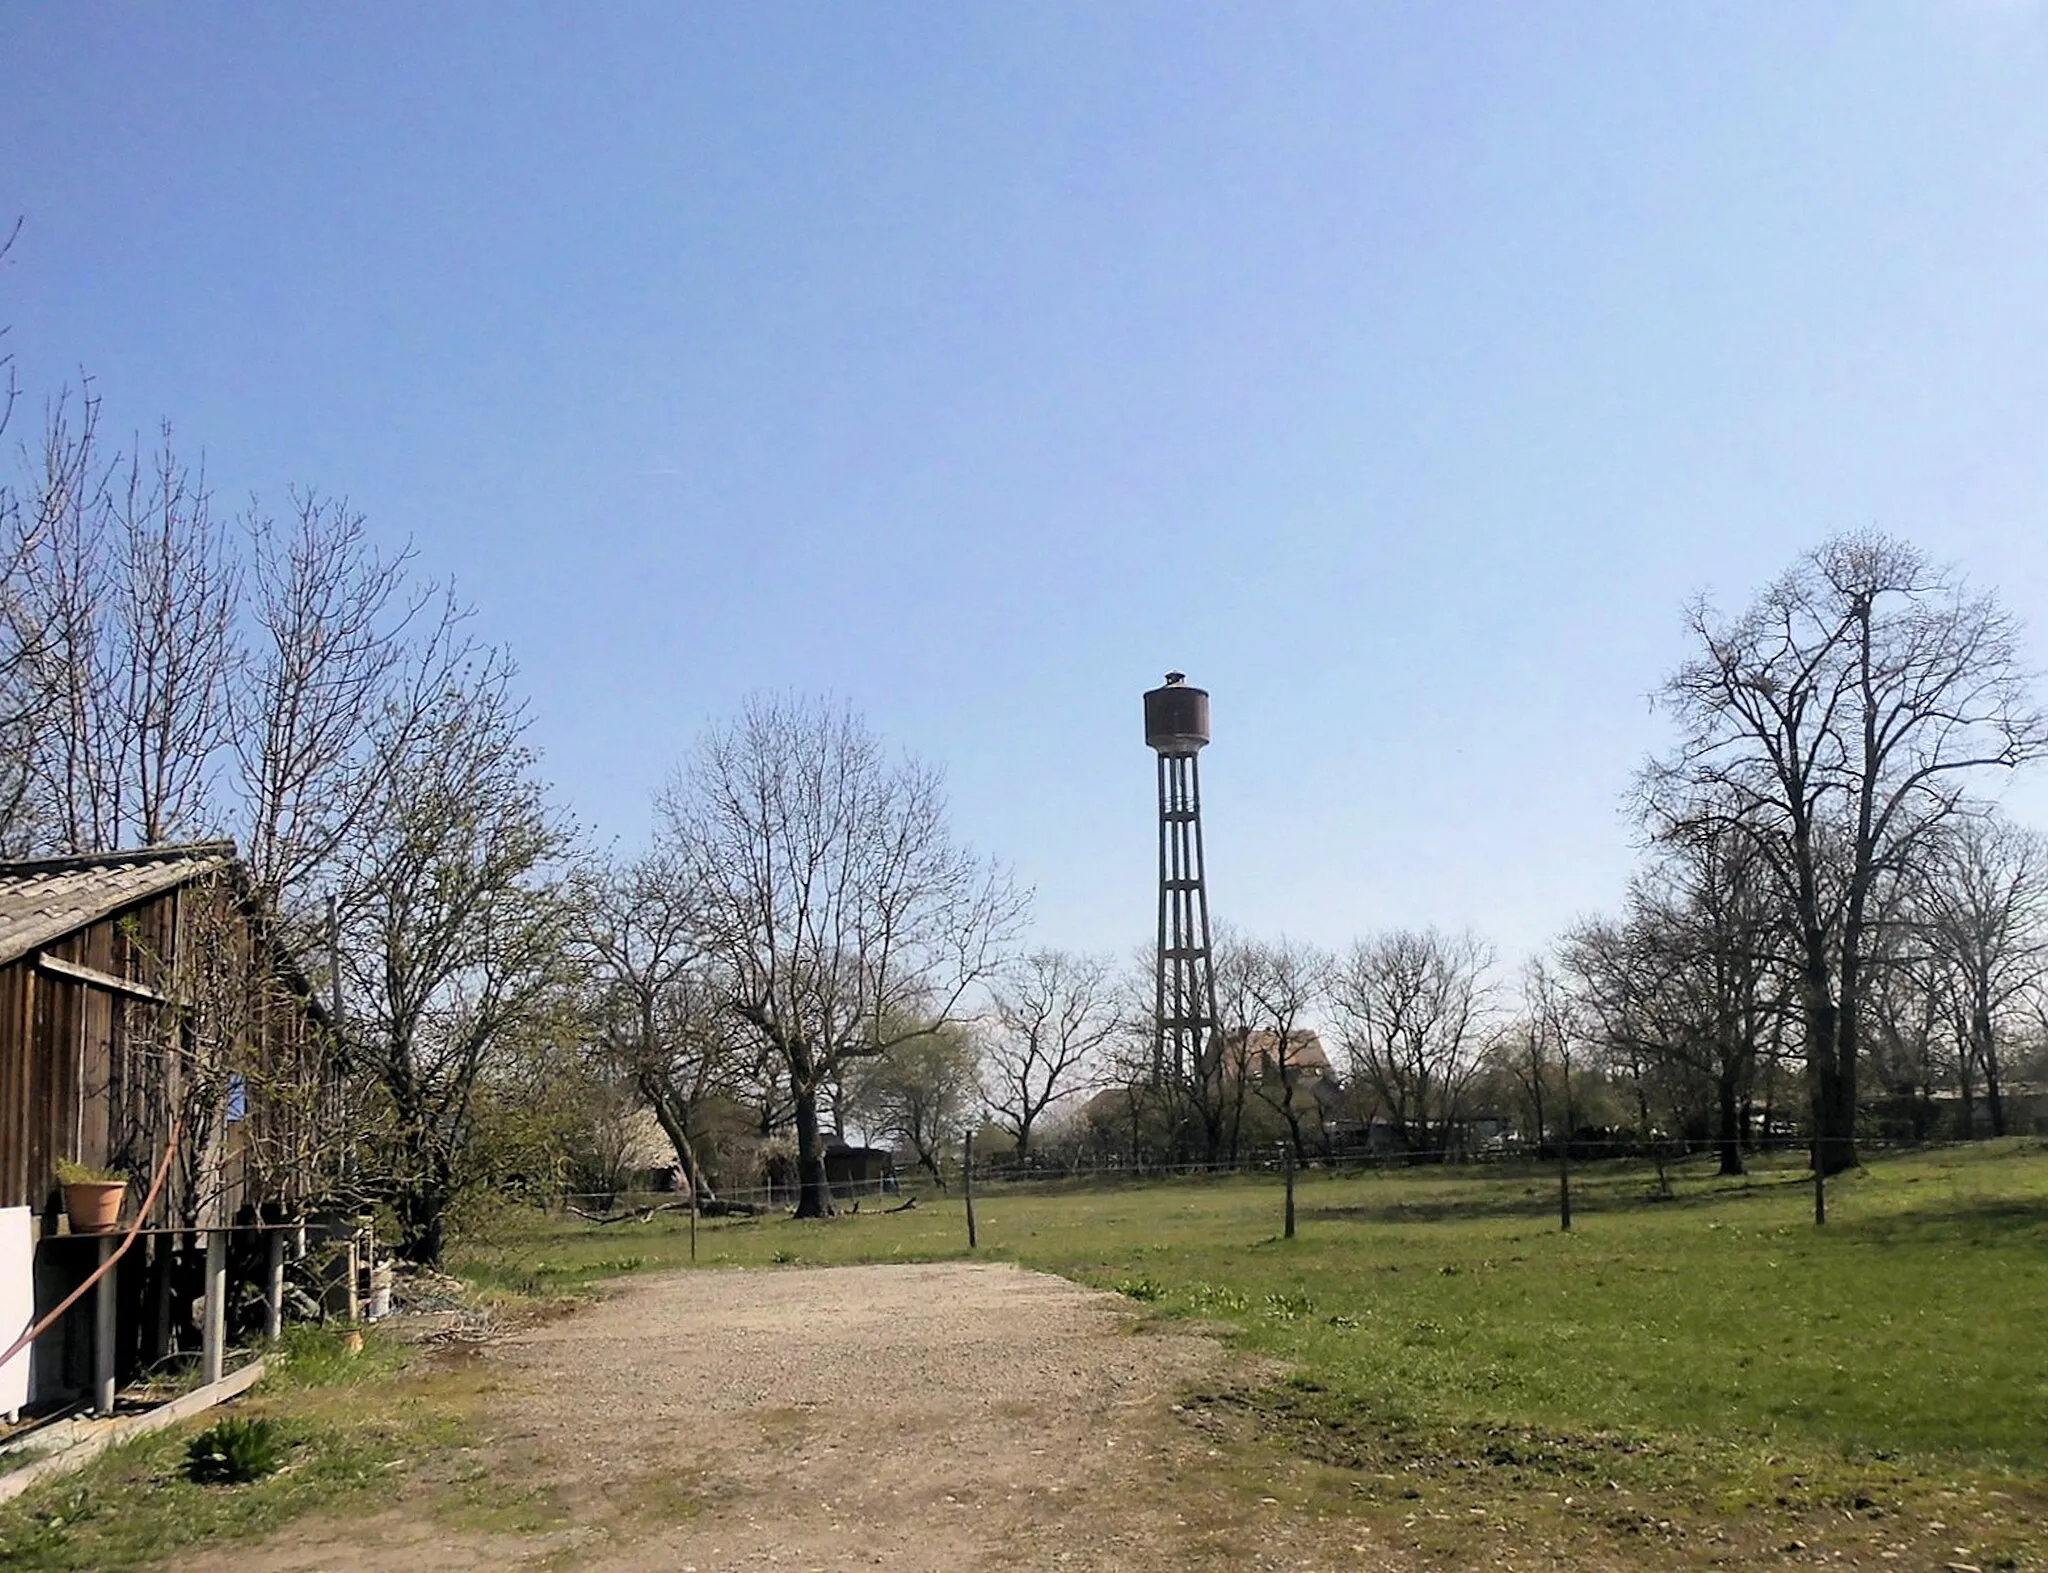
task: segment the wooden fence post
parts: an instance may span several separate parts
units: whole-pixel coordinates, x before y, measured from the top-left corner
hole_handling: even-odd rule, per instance
[[[973,1166],[973,1132],[968,1131],[964,1140],[963,1167],[963,1185],[969,1246],[971,1251],[977,1247],[977,1237],[972,1178]]]

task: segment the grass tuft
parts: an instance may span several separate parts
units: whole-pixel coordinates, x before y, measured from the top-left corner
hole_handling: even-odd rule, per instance
[[[219,1421],[188,1441],[184,1462],[185,1477],[198,1484],[242,1485],[275,1473],[283,1461],[285,1442],[280,1428],[269,1418],[232,1416]]]

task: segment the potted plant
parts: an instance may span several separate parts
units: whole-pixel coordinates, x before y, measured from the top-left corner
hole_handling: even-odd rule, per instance
[[[61,1158],[56,1165],[57,1178],[64,1191],[66,1209],[73,1233],[92,1234],[111,1232],[117,1225],[127,1185],[127,1178],[118,1171],[83,1164]]]

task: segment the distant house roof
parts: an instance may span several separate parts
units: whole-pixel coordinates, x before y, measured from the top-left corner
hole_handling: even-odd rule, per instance
[[[1227,1039],[1230,1067],[1234,1073],[1246,1071],[1259,1076],[1278,1076],[1284,1065],[1304,1078],[1329,1076],[1332,1068],[1317,1031],[1310,1029],[1294,1029],[1287,1033],[1284,1057],[1280,1051],[1280,1037],[1273,1030],[1259,1029],[1248,1032],[1233,1032]]]
[[[128,906],[235,863],[235,844],[226,841],[0,863],[0,966]]]

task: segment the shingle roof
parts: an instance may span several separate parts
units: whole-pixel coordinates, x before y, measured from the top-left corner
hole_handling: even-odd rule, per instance
[[[233,842],[213,842],[138,850],[0,863],[0,966],[129,905],[231,864],[236,853]]]

